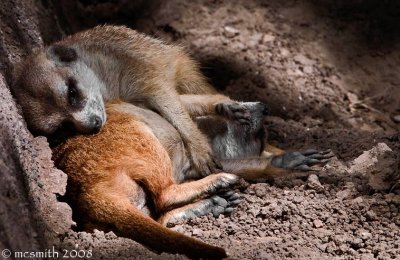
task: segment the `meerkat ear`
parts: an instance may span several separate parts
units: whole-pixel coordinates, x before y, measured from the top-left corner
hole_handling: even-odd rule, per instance
[[[63,62],[72,62],[77,60],[78,56],[77,52],[73,47],[61,45],[59,44],[54,44],[56,45],[51,45],[48,49],[48,54],[52,59],[57,60]]]

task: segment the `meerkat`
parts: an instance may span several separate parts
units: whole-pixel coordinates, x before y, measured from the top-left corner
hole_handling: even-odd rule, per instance
[[[181,253],[193,258],[205,258],[218,259],[226,257],[225,251],[221,248],[209,245],[164,227],[171,218],[177,219],[180,214],[189,215],[186,212],[212,210],[217,207],[228,210],[237,204],[238,197],[233,193],[225,193],[226,201],[219,196],[202,199],[236,183],[238,179],[236,175],[225,173],[213,174],[196,181],[186,182],[177,182],[174,178],[172,161],[164,147],[147,124],[138,119],[134,115],[120,111],[111,105],[107,107],[108,121],[98,135],[81,135],[73,137],[53,149],[53,159],[57,167],[64,171],[68,176],[67,199],[74,211],[74,215],[80,215],[83,229],[89,231],[96,228],[106,231],[112,230],[118,235],[131,238],[157,251],[176,253]],[[217,203],[221,201],[226,203]]]
[[[164,227],[177,221],[211,213],[215,216],[231,212],[240,203],[240,196],[232,191],[216,194],[219,190],[231,187],[242,177],[248,180],[287,174],[293,170],[308,170],[310,165],[323,162],[329,156],[326,152],[286,153],[280,150],[271,155],[265,155],[263,121],[266,108],[262,103],[254,102],[238,104],[250,112],[251,120],[246,126],[225,117],[237,111],[237,105],[232,106],[229,102],[216,104],[210,99],[201,100],[198,96],[195,100],[184,98],[180,101],[186,106],[199,101],[198,109],[191,114],[212,145],[213,151],[220,160],[224,169],[228,169],[235,174],[219,173],[199,179],[190,166],[190,159],[181,136],[172,124],[155,112],[143,107],[121,102],[107,104],[108,121],[99,134],[75,136],[52,149],[54,164],[68,175],[68,182],[66,200],[73,208],[74,218],[78,218],[80,228],[89,231],[95,228],[107,231],[111,230],[121,236],[131,238],[157,251],[181,253],[194,258],[219,258],[227,256],[223,249],[208,245],[168,229]]]
[[[200,174],[207,175],[214,171],[218,166],[212,157],[211,149],[205,137],[199,130],[180,101],[179,95],[214,95],[214,100],[235,103],[225,96],[217,95],[216,91],[207,81],[201,73],[197,65],[181,47],[160,41],[123,26],[99,26],[67,37],[47,47],[33,52],[16,69],[16,82],[13,86],[12,91],[22,109],[29,128],[35,134],[50,136],[63,125],[71,126],[81,133],[94,133],[99,131],[107,120],[103,102],[113,99],[119,99],[131,103],[143,103],[146,107],[156,111],[177,129],[182,138],[193,166]],[[249,119],[247,113],[238,106],[236,113],[231,114],[243,122]]]

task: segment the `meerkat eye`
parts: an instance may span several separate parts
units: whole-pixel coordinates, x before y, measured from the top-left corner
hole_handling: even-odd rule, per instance
[[[73,78],[68,78],[66,82],[66,84],[68,88],[68,92],[67,96],[68,102],[71,106],[78,106],[80,102],[80,95],[79,91],[77,87],[77,81]]]

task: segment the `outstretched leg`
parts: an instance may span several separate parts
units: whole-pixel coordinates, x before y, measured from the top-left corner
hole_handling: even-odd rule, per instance
[[[312,166],[314,165],[323,163],[334,155],[329,150],[321,152],[319,151],[311,149],[303,152],[288,152],[278,155],[270,155],[266,157],[243,159],[225,159],[220,161],[224,171],[230,172],[239,176],[247,180],[255,180],[263,178],[288,176],[295,171],[311,171],[313,170]]]

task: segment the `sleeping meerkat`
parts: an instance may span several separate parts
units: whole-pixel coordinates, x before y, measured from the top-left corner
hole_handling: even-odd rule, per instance
[[[214,110],[213,100],[197,98],[194,100],[182,99],[183,106],[191,106],[194,102],[198,102],[198,109],[191,114],[211,143],[214,154],[221,160],[222,167],[236,174],[219,173],[195,180],[198,177],[190,166],[190,160],[181,135],[167,120],[149,109],[122,102],[107,103],[108,121],[99,134],[76,136],[53,148],[53,159],[57,167],[64,171],[68,176],[66,199],[73,209],[74,217],[80,228],[89,231],[95,228],[106,231],[112,230],[118,235],[131,238],[157,251],[185,254],[193,258],[221,258],[226,256],[225,250],[198,241],[168,229],[164,226],[177,221],[211,213],[215,216],[226,213],[230,213],[240,200],[239,195],[232,191],[216,194],[222,189],[229,188],[237,182],[239,176],[249,180],[272,176],[290,174],[292,169],[299,170],[307,170],[310,164],[320,163],[330,155],[316,151],[304,153],[285,153],[279,150],[277,154],[265,155],[264,142],[263,118],[266,110],[264,105],[258,102],[242,103],[252,117],[248,125],[241,125],[230,119],[226,119],[226,115],[237,111],[235,106],[229,106],[230,102],[217,104]],[[219,115],[214,115],[215,109]]]
[[[74,127],[79,133],[94,133],[99,131],[106,121],[106,116],[103,102],[113,99],[119,99],[131,103],[143,103],[147,107],[156,111],[177,129],[184,142],[193,166],[199,174],[208,175],[218,167],[211,155],[211,149],[206,139],[192,120],[180,101],[179,95],[185,95],[189,99],[194,95],[215,95],[214,99],[220,101],[230,101],[226,96],[218,95],[201,74],[195,61],[190,58],[182,48],[167,44],[123,26],[98,26],[72,35],[43,49],[34,51],[16,69],[16,82],[13,86],[12,91],[22,109],[29,128],[35,134],[50,136],[63,125],[67,124]],[[246,112],[237,105],[237,113],[230,114],[242,122],[248,119]]]
[[[226,257],[225,251],[221,248],[209,245],[169,229],[164,226],[170,219],[184,212],[199,208],[199,203],[203,202],[217,205],[223,199],[216,196],[202,200],[201,198],[212,194],[237,182],[238,176],[226,173],[219,173],[210,175],[199,180],[185,183],[178,183],[174,178],[172,162],[167,152],[148,125],[137,119],[134,115],[119,111],[111,105],[107,108],[108,120],[102,130],[97,135],[78,135],[53,148],[53,159],[57,167],[64,171],[68,176],[66,199],[73,209],[74,215],[80,217],[79,226],[88,232],[95,228],[105,231],[114,231],[117,235],[133,239],[154,250],[158,251],[184,254],[192,258],[218,259]],[[228,193],[228,200],[236,205],[237,198]],[[228,204],[220,204],[227,209]]]

